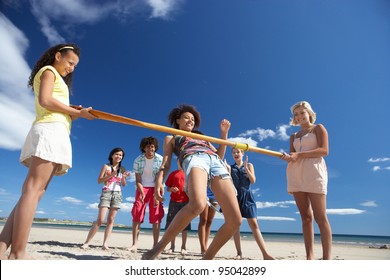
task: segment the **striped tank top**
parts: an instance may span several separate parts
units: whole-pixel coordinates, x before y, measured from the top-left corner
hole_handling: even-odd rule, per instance
[[[196,139],[186,136],[174,135],[175,143],[175,147],[174,151],[175,155],[179,158],[180,166],[183,162],[186,157],[193,154],[198,153],[204,153],[208,154],[217,155],[213,148],[208,141],[200,140]]]

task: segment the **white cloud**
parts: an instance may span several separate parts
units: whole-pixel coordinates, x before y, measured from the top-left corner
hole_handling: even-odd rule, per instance
[[[390,161],[390,158],[386,157],[382,157],[384,158],[370,158],[368,161],[368,162],[373,163],[381,162]]]
[[[378,171],[382,168],[379,166],[375,166],[371,169],[374,171]]]
[[[285,217],[269,216],[259,216],[256,218],[260,220],[275,221],[296,221],[296,219],[294,218]]]
[[[287,129],[291,127],[290,125],[280,125],[277,129],[277,134],[279,139],[283,141],[286,141],[290,139],[290,135],[287,133]]]
[[[375,171],[386,170],[390,170],[390,166],[387,167],[375,166],[371,169],[375,172]]]
[[[31,90],[27,88],[27,83],[31,70],[23,56],[29,45],[28,40],[20,30],[0,12],[0,40],[1,44],[0,61],[0,97],[0,112],[2,112],[2,118],[0,118],[0,148],[12,150],[16,150],[21,148],[35,115],[34,98]]]
[[[281,201],[279,202],[256,202],[256,204],[257,208],[261,209],[268,208],[276,207],[283,208],[289,208],[291,204],[292,205],[295,205],[295,201]]]
[[[72,197],[66,196],[67,197],[63,197],[58,200],[58,201],[63,202],[67,202],[73,204],[79,204],[83,203],[83,201]]]
[[[88,204],[86,208],[89,209],[93,209],[94,210],[98,209],[98,207],[99,203],[91,203],[93,204]]]
[[[259,128],[248,130],[244,132],[239,134],[238,137],[234,137],[227,139],[230,141],[240,143],[247,144],[252,147],[257,147],[258,141],[257,141],[252,138],[257,138],[260,142],[266,140],[270,138],[272,139],[276,139],[282,141],[287,141],[290,137],[287,133],[287,129],[291,126],[287,125],[281,125],[276,128],[276,130]],[[270,147],[266,147],[263,149],[270,149]],[[281,150],[282,153],[285,150]]]
[[[135,202],[135,197],[126,197],[125,200],[131,202]]]
[[[147,2],[150,6],[152,9],[152,13],[151,17],[154,18],[160,18],[167,19],[169,18],[171,13],[175,11],[183,1],[181,0],[147,0]]]
[[[64,36],[63,38],[52,24],[50,18],[42,11],[42,7],[40,5],[36,5],[35,2],[39,2],[37,1],[32,0],[31,5],[32,3],[32,7],[31,11],[37,20],[41,28],[42,33],[47,37],[49,44],[50,45],[54,45],[65,42]]]
[[[381,157],[383,158],[371,158],[367,161],[370,163],[380,163],[390,161],[390,158],[386,157]],[[376,165],[372,167],[372,169],[374,172],[382,170],[390,170],[390,166],[384,167],[377,165]]]
[[[376,207],[378,206],[375,201],[366,201],[360,204],[361,206],[370,207]]]
[[[122,202],[121,207],[119,211],[127,213],[131,213],[131,211],[133,207],[133,203],[123,203]]]
[[[135,173],[133,172],[131,172],[131,175],[127,178],[127,182],[132,183],[136,181]]]
[[[47,37],[50,45],[54,45],[66,41],[60,33],[56,26],[58,22],[59,24],[65,30],[70,28],[73,26],[81,24],[92,24],[102,20],[111,14],[114,14],[121,6],[122,1],[108,2],[101,4],[96,1],[76,0],[53,0],[49,1],[43,0],[30,0],[31,7],[31,11],[40,25],[42,33]]]
[[[326,212],[327,214],[334,215],[351,215],[362,214],[366,212],[366,210],[355,209],[351,208],[346,208],[344,209],[327,209]]]
[[[0,40],[1,44],[0,61],[0,111],[3,115],[0,119],[0,148],[11,150],[21,149],[27,134],[35,117],[34,95],[31,90],[26,86],[31,70],[24,56],[29,46],[29,42],[25,34],[14,25],[5,15],[0,12]],[[50,46],[65,41],[64,36],[60,33],[71,29],[76,25],[85,24],[93,24],[106,18],[111,15],[119,20],[129,18],[139,14],[145,14],[152,9],[151,17],[165,19],[178,8],[183,0],[137,0],[133,1],[121,0],[104,2],[88,0],[30,0],[31,11],[39,23],[42,32],[47,38]],[[16,9],[26,3],[16,0],[6,0],[3,4]],[[59,31],[57,25],[64,29]]]
[[[237,137],[233,138],[229,138],[228,140],[233,142],[247,144],[252,147],[257,147],[257,141],[256,141],[249,137],[249,138],[240,137]]]
[[[174,12],[178,9],[183,0],[135,0],[131,1],[125,0],[108,1],[86,0],[30,0],[31,7],[31,11],[40,25],[42,33],[47,37],[50,45],[61,43],[65,41],[64,37],[60,33],[72,30],[76,25],[89,24],[94,24],[104,20],[109,17],[113,17],[120,21],[125,21],[130,18],[149,13],[151,18],[169,19]]]
[[[250,137],[254,137],[259,139],[259,141],[263,141],[269,139],[269,138],[274,139],[280,140],[281,141],[285,141],[289,140],[290,137],[287,132],[288,128],[290,128],[290,125],[288,125],[282,124],[277,127],[275,131],[271,129],[266,129],[258,127],[258,128],[245,131],[245,132],[239,134],[238,136],[245,139],[245,138]]]
[[[257,128],[255,129],[249,130],[243,133],[239,134],[240,137],[255,136],[257,136],[258,137],[260,141],[262,141],[268,138],[275,138],[276,134],[273,130],[269,129]]]
[[[260,193],[261,189],[260,188],[252,187],[251,190],[254,195],[259,196],[260,196]]]

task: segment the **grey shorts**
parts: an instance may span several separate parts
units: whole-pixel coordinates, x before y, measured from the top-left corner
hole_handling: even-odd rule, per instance
[[[103,190],[100,197],[100,202],[98,206],[99,208],[104,207],[111,208],[115,208],[120,209],[122,200],[122,193],[119,191],[113,191]]]

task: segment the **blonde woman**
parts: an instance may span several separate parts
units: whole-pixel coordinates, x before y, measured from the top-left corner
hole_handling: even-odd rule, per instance
[[[290,140],[290,153],[282,155],[282,159],[288,162],[287,171],[287,184],[288,192],[293,195],[301,216],[303,233],[307,259],[310,260],[314,259],[314,238],[313,217],[316,222],[320,231],[323,254],[322,258],[325,260],[331,259],[331,253],[332,235],[331,228],[326,215],[326,201],[328,177],[326,164],[323,157],[328,156],[328,132],[322,124],[314,124],[316,119],[316,115],[309,103],[304,100],[293,105],[291,109],[293,116],[291,121],[291,125],[300,127],[299,131],[291,135]]]

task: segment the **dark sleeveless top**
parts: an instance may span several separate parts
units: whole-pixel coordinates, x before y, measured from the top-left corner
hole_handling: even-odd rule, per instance
[[[236,163],[231,166],[231,176],[235,187],[237,191],[237,197],[242,217],[247,218],[257,218],[257,211],[256,202],[253,194],[250,188],[250,181],[244,166],[238,167]]]

